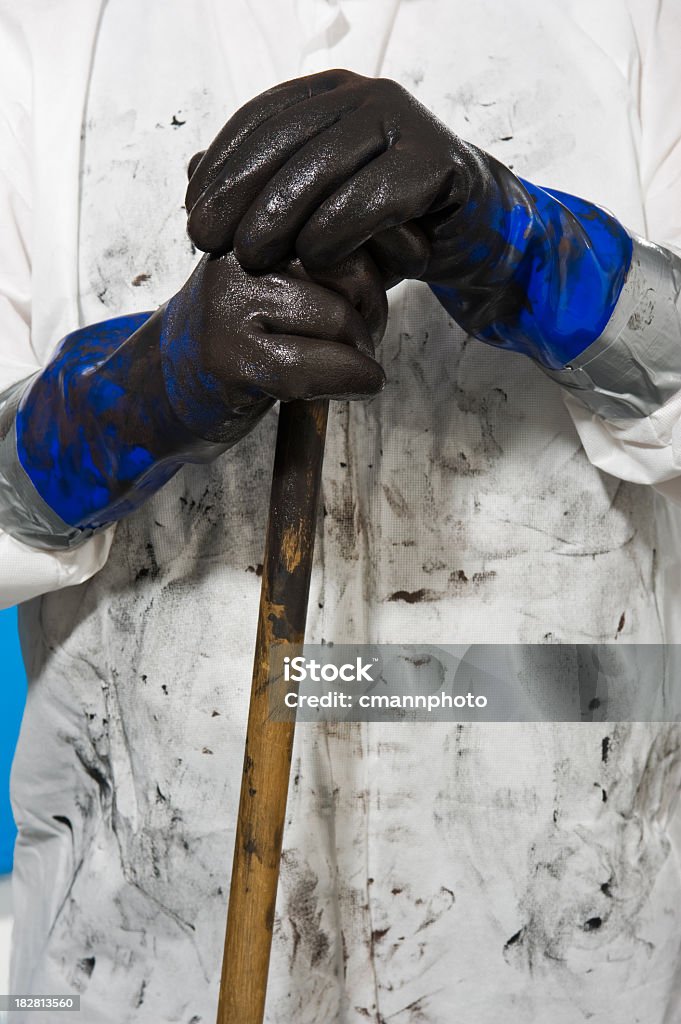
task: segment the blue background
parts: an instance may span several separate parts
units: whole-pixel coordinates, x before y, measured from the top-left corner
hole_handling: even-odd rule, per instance
[[[16,608],[0,611],[0,653],[2,660],[2,681],[0,685],[0,873],[11,871],[14,843],[16,833],[9,800],[9,775],[26,694],[26,680],[18,641]]]

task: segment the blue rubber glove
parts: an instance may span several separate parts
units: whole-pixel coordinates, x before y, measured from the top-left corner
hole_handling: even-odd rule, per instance
[[[496,165],[494,176],[499,188],[487,191],[484,200],[470,199],[451,217],[431,229],[434,250],[447,250],[441,264],[442,282],[430,281],[432,290],[449,314],[470,334],[490,344],[526,354],[547,368],[560,370],[583,352],[601,335],[617,304],[632,258],[632,238],[612,215],[590,202],[552,189],[540,188],[514,176],[501,165]]]
[[[386,325],[387,305],[380,275],[367,253],[361,251],[313,281],[297,263],[276,272],[254,276],[244,271],[232,254],[203,258],[184,287],[158,311],[117,318],[76,331],[63,340],[47,367],[0,397],[0,493],[0,527],[20,539],[40,548],[70,547],[134,510],[186,463],[211,461],[250,431],[276,400],[365,397],[380,391],[386,378],[372,355]]]
[[[615,306],[631,261],[633,242],[615,218],[590,203],[524,182],[491,156],[460,139],[397,83],[334,70],[284,83],[250,101],[230,119],[206,152],[192,160],[186,201],[189,233],[198,247],[211,252],[231,245],[242,264],[252,270],[265,270],[287,253],[295,250],[308,268],[320,269],[366,243],[389,284],[409,277],[426,281],[455,320],[483,341],[527,354],[547,368],[561,368],[599,337]]]

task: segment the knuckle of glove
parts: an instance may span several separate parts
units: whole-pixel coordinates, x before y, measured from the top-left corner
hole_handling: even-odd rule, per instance
[[[373,354],[373,345],[369,328],[364,318],[347,300],[343,299],[338,303],[334,304],[332,324],[335,328],[334,335],[338,342],[368,354]]]
[[[208,253],[215,248],[217,234],[211,218],[207,213],[203,205],[197,203],[190,212],[187,221],[187,234],[192,243],[202,252]]]

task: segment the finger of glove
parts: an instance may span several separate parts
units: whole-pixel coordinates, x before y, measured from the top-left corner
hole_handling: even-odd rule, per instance
[[[187,189],[185,206],[189,213],[204,191],[212,185],[228,158],[242,146],[250,136],[270,119],[314,97],[334,90],[347,79],[347,72],[333,70],[327,72],[282,83],[248,101],[229,119],[205,152],[203,157],[195,168]]]
[[[335,344],[315,337],[266,333],[259,340],[258,346],[267,371],[258,385],[259,389],[272,398],[283,400],[324,398],[341,399],[356,399],[368,397],[381,391],[385,383],[385,375],[380,365],[369,356],[343,344]]]
[[[355,348],[369,356],[373,356],[374,346],[369,327],[363,316],[344,295],[312,281],[296,280],[283,275],[271,275],[265,297],[258,318],[264,329],[269,332],[321,338]]]
[[[243,216],[234,235],[234,251],[241,265],[252,271],[270,269],[293,250],[297,234],[322,203],[363,167],[388,149],[389,144],[380,122],[369,118],[364,110],[355,110],[345,115],[301,145],[266,183]],[[278,159],[273,152],[270,167]]]
[[[437,186],[428,183],[425,168],[417,178],[413,172],[408,175],[403,153],[393,147],[363,168],[322,204],[303,227],[296,241],[296,251],[308,270],[315,271],[340,260],[376,234],[394,226],[421,216],[427,211]]]
[[[425,272],[430,258],[430,244],[425,234],[414,220],[376,233],[365,245],[368,249],[383,275],[384,287],[389,288],[403,279],[420,279]]]
[[[205,154],[205,150],[203,151],[199,151],[192,156],[189,161],[187,167],[187,176],[189,181],[190,181],[198,165]]]
[[[313,98],[304,104],[304,112],[300,104],[286,110],[253,132],[245,142],[226,160],[214,181],[203,193],[189,214],[188,232],[195,244],[204,251],[214,251],[230,246],[239,222],[257,195],[282,166],[312,138],[332,125],[353,107],[355,100],[350,96],[340,97],[335,94],[324,94]]]
[[[343,296],[360,315],[368,329],[375,349],[384,335],[387,323],[388,305],[383,278],[377,265],[365,247],[361,247],[339,264],[315,274],[315,280],[319,283]]]

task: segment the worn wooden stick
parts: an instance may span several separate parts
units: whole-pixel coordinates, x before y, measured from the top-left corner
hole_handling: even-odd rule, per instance
[[[287,721],[271,721],[271,678],[283,656],[283,649],[293,657],[303,645],[328,409],[328,400],[288,402],[280,408],[263,570],[250,705],[233,865],[219,1002],[217,1024],[262,1024],[263,1018],[295,724],[294,716]]]

